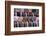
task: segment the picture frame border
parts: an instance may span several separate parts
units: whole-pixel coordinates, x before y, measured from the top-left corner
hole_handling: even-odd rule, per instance
[[[26,2],[14,1],[5,1],[5,35],[12,35],[25,34],[31,34],[40,33],[44,33],[45,31],[45,3],[40,3],[36,2],[38,3],[34,2]],[[22,5],[35,6],[42,6],[42,14],[41,12],[42,16],[42,30],[38,30],[32,31],[34,30],[30,31],[25,31],[13,32],[10,31],[11,28],[10,27],[11,24],[10,23],[11,19],[10,21],[11,17],[10,15],[11,13],[10,8],[11,10],[10,5]]]

